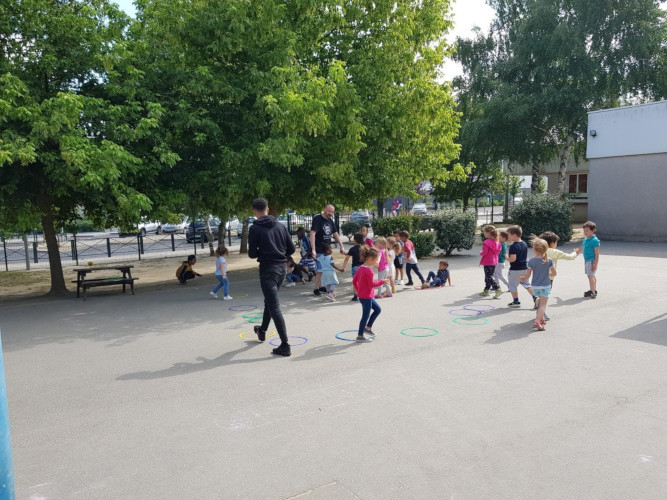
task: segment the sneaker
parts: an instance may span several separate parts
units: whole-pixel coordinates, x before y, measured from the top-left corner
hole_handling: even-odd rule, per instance
[[[288,287],[295,287],[296,285],[296,283],[294,282],[289,282],[285,285],[286,289]]]
[[[266,332],[262,331],[259,325],[255,325],[254,327],[254,331],[257,335],[260,342],[264,342],[266,337]]]
[[[282,344],[278,347],[272,350],[272,354],[288,357],[291,355],[291,349],[289,344],[285,343],[283,344]]]
[[[395,293],[396,293],[396,288],[392,288],[392,294]]]
[[[545,312],[544,317],[544,321],[549,321],[550,319]]]
[[[404,284],[407,286],[412,286],[414,285],[412,281],[410,281]]]
[[[372,339],[364,337],[365,336],[358,336],[355,341],[358,343],[367,343],[372,341]]]
[[[508,307],[513,308],[519,308],[521,307],[521,303],[519,302],[512,302],[508,304]]]
[[[593,292],[590,290],[586,292],[585,291],[584,296],[585,298],[589,298],[592,296]]]
[[[534,323],[533,327],[541,331],[545,331],[545,324],[542,322],[534,321]]]
[[[597,291],[594,291],[590,297],[592,299],[596,299],[597,297]]]
[[[216,299],[218,299],[219,298],[217,294],[215,292],[211,291],[210,294],[210,295]]]
[[[316,296],[320,296],[321,294],[320,290],[319,289],[315,289],[314,291],[314,295]]]
[[[487,290],[483,290],[485,291],[479,293],[479,296],[489,296],[490,294],[491,293]]]
[[[403,281],[399,279],[396,279],[395,282],[395,284],[400,285],[404,284],[403,283]]]
[[[320,292],[325,293],[327,292],[327,288],[325,287],[320,287],[319,290]]]
[[[228,295],[224,297],[223,296],[223,300],[233,300],[233,297]]]
[[[332,293],[328,293],[326,297],[330,300],[333,301],[335,301],[335,298],[333,294]]]
[[[352,301],[358,301],[358,298],[356,294],[354,294],[351,300]]]
[[[503,293],[504,292],[500,289],[499,289],[495,291],[494,294],[493,298],[498,300]]]
[[[385,295],[385,298],[392,298],[393,296],[393,294],[391,293],[389,293]]]
[[[371,330],[373,329],[366,329],[364,333],[366,333],[364,334],[370,338],[370,339],[374,339],[376,336],[376,334]]]

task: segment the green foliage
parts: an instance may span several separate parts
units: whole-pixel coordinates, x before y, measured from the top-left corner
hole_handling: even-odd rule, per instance
[[[65,225],[64,228],[67,232],[76,233],[88,232],[99,231],[103,231],[105,228],[88,219],[80,219]]]
[[[351,240],[353,235],[358,232],[360,232],[362,226],[366,225],[370,227],[370,223],[366,222],[356,221],[350,221],[345,222],[341,224],[340,229],[341,229],[341,233],[347,237]]]
[[[471,249],[475,242],[475,232],[477,224],[476,218],[474,212],[463,212],[451,209],[438,212],[432,216],[432,223],[436,233],[435,243],[440,248],[449,256],[455,249],[458,251]]]
[[[373,221],[373,231],[376,236],[392,236],[396,230],[403,230],[407,231],[411,234],[419,232],[421,228],[421,216],[413,215],[402,215],[404,216],[378,218]]]
[[[416,253],[418,258],[429,257],[435,248],[435,232],[418,232],[420,233],[411,234],[411,239],[414,244]]]
[[[509,214],[512,222],[522,227],[524,240],[528,241],[531,235],[538,235],[545,231],[552,231],[560,237],[560,242],[568,242],[572,237],[572,204],[566,199],[557,195],[537,194],[524,198],[523,202],[510,210]]]

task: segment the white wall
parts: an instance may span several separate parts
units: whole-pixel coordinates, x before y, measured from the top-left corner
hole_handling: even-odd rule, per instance
[[[597,111],[588,114],[587,159],[663,153],[667,152],[667,100],[654,103]],[[596,136],[590,136],[594,129]]]

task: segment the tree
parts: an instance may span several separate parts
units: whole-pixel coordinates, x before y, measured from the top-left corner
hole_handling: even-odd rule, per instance
[[[35,218],[40,218],[49,254],[52,295],[66,292],[55,228],[79,217],[81,210],[92,220],[127,225],[138,220],[142,213],[148,213],[155,207],[141,186],[154,179],[164,164],[173,163],[175,158],[163,147],[155,131],[162,113],[160,106],[139,103],[131,98],[138,77],[124,63],[122,38],[129,20],[115,5],[102,0],[52,2],[45,0],[12,0],[3,4],[0,40],[0,223],[26,228]]]

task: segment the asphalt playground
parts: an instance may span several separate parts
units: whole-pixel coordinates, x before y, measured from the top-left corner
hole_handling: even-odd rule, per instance
[[[351,299],[351,276],[342,276],[337,303],[314,297],[309,284],[280,291],[292,347],[291,358],[273,358],[269,342],[259,344],[251,333],[253,314],[262,310],[261,295],[254,275],[230,273],[232,301],[216,300],[207,295],[215,282],[213,275],[187,286],[138,287],[135,297],[107,287],[92,290],[88,300],[39,298],[0,303],[0,317],[9,403],[17,499],[292,499],[407,499],[424,498],[481,499],[665,499],[667,493],[667,244],[602,242],[597,300],[583,299],[587,286],[582,259],[561,263],[547,311],[551,318],[545,333],[531,329],[534,314],[527,293],[521,291],[522,309],[508,309],[509,293],[496,300],[477,296],[484,283],[476,248],[449,259],[453,287],[426,290],[400,288],[393,298],[380,300],[383,311],[374,328],[378,334],[374,343],[358,344],[336,338],[338,332],[357,329],[362,307]],[[420,261],[422,273],[436,269],[438,258]]]

